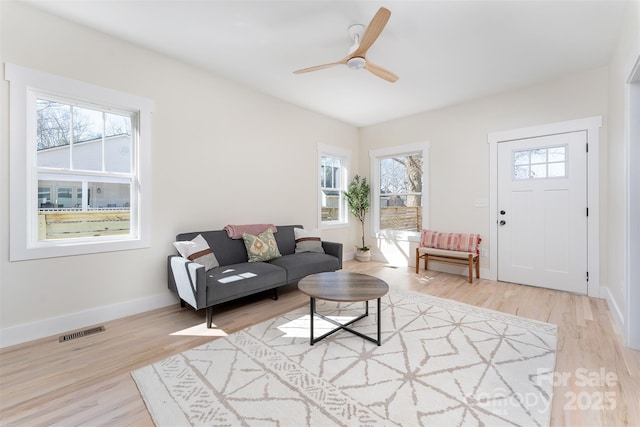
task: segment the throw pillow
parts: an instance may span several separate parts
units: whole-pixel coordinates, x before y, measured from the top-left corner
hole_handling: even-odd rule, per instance
[[[481,235],[477,234],[451,233],[446,233],[422,229],[420,246],[456,251],[469,252],[479,254],[479,246],[482,241]]]
[[[250,234],[244,233],[243,238],[247,252],[248,258],[248,262],[254,262],[267,261],[281,256],[273,233],[270,228],[256,236]]]
[[[174,247],[177,249],[181,256],[194,262],[204,265],[206,271],[219,266],[219,263],[212,250],[202,235],[198,234],[192,241],[178,241],[173,243]]]
[[[323,247],[322,247],[320,229],[308,230],[298,228],[294,228],[295,241],[296,245],[295,250],[296,253],[307,252],[315,252],[324,253]]]

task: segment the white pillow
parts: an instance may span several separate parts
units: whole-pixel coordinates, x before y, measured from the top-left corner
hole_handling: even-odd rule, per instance
[[[294,228],[294,232],[296,245],[295,251],[296,253],[307,252],[312,252],[325,253],[322,247],[320,229],[307,230],[298,228]]]
[[[174,246],[178,251],[182,257],[194,262],[204,265],[206,271],[219,266],[219,263],[212,250],[202,235],[198,234],[192,241],[178,241],[173,243]]]

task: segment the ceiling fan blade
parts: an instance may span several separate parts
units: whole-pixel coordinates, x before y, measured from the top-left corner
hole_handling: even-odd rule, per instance
[[[377,76],[392,83],[398,80],[399,77],[393,73],[387,70],[368,61],[367,61],[364,68],[372,73]]]
[[[347,58],[344,59],[336,62],[319,65],[301,69],[297,70],[292,73],[297,74],[298,74],[310,72],[320,70],[334,66],[339,65],[346,64]]]
[[[386,25],[390,17],[391,13],[388,9],[381,7],[374,16],[369,24],[366,28],[364,34],[363,34],[358,47],[349,57],[358,57],[356,56],[364,57],[367,51],[376,40]]]

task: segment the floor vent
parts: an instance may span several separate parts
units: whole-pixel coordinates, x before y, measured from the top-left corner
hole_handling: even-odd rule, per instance
[[[99,327],[95,327],[80,331],[75,332],[61,336],[59,338],[59,342],[64,342],[77,338],[93,334],[100,332],[105,331],[105,330],[104,326],[97,326]]]

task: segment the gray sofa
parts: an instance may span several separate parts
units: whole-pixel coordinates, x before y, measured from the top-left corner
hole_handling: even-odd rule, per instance
[[[182,233],[176,236],[177,241],[193,240],[200,233],[208,243],[220,265],[208,271],[201,265],[190,261],[178,255],[169,255],[168,260],[168,288],[179,296],[183,308],[187,303],[196,309],[206,308],[207,327],[211,329],[213,306],[228,301],[267,290],[273,290],[275,300],[278,296],[278,287],[288,284],[296,283],[307,275],[322,272],[336,271],[342,268],[342,244],[334,242],[321,242],[325,253],[311,252],[295,253],[295,241],[294,228],[304,228],[299,225],[278,226],[274,236],[282,256],[267,262],[248,262],[248,257],[243,239],[231,239],[224,230]]]

